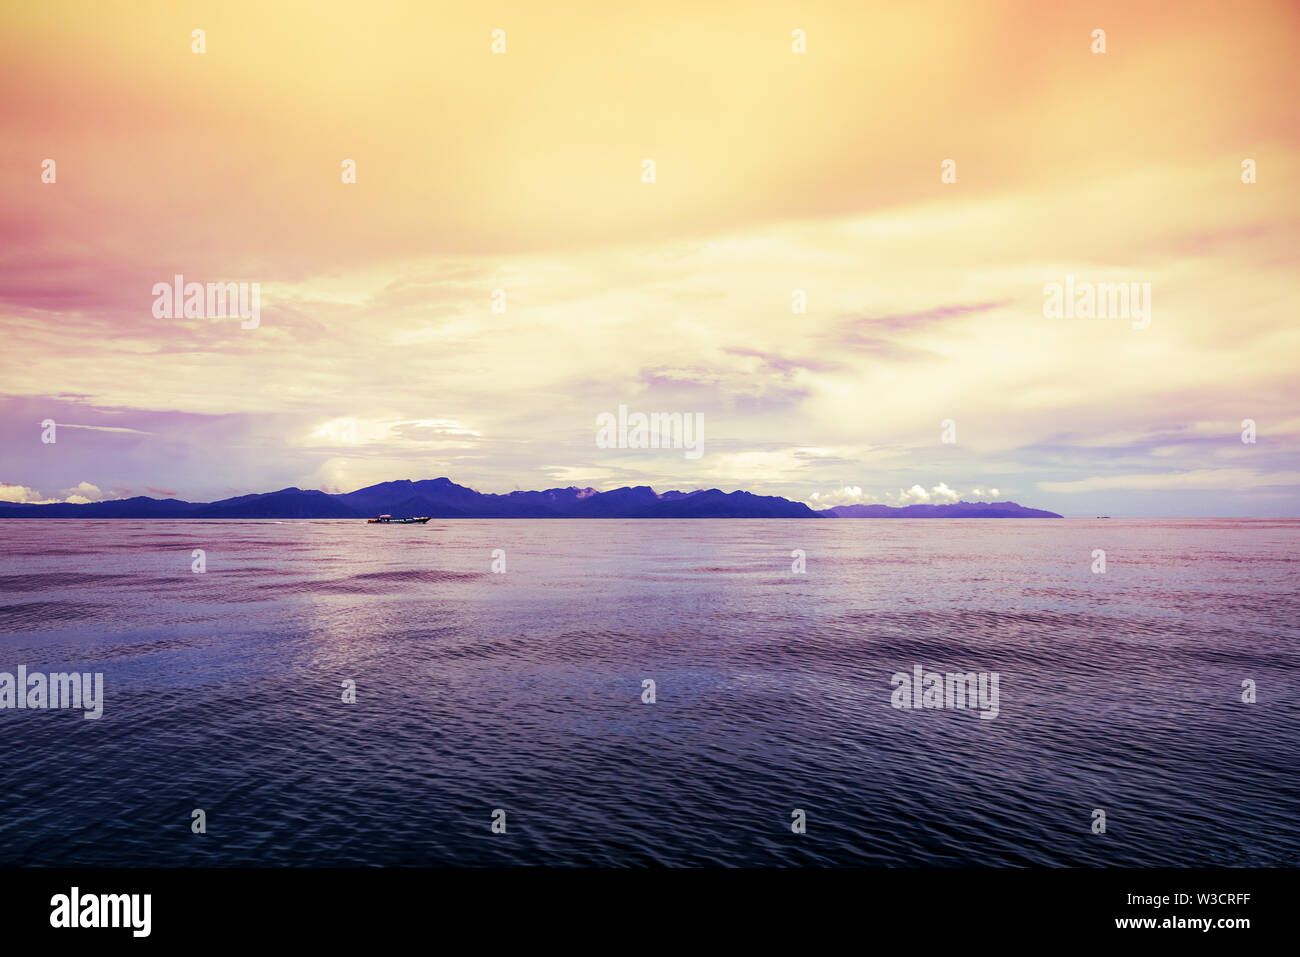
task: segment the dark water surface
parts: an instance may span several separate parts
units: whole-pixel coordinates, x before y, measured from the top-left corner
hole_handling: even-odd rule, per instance
[[[456,521],[382,528],[349,521],[41,521],[0,521],[0,670],[103,671],[107,698],[99,721],[75,711],[0,710],[0,865],[510,865],[517,864],[934,865],[1300,865],[1300,520]],[[894,710],[890,676],[919,666],[936,671],[998,671],[1001,714],[982,721],[973,710]],[[792,809],[807,811],[807,834],[790,832]],[[207,834],[191,834],[192,809],[206,810]],[[807,551],[807,574],[791,573],[792,549]],[[491,574],[492,549],[505,549],[507,573]],[[1091,573],[1093,549],[1107,550],[1107,573]],[[1090,832],[1094,808],[1106,810],[1107,834]],[[494,808],[506,809],[507,833],[490,832]],[[656,681],[657,703],[642,704],[642,679]],[[206,550],[207,573],[190,571],[194,548]],[[1244,679],[1258,683],[1258,702],[1241,702]],[[340,701],[344,679],[356,681],[357,703]]]

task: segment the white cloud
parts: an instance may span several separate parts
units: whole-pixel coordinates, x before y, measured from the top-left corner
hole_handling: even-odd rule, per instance
[[[86,504],[103,499],[103,492],[94,485],[83,481],[74,487],[60,491],[55,497],[47,497],[36,489],[25,486],[0,483],[0,502],[6,502],[22,504],[55,504],[63,502],[74,504]]]
[[[46,498],[36,490],[25,486],[0,483],[0,501],[21,504],[47,504],[58,500]]]
[[[61,491],[59,495],[63,496],[63,501],[73,504],[86,504],[103,499],[103,493],[98,487],[90,483],[82,481],[75,487]]]
[[[943,504],[975,499],[986,493],[980,488],[974,489],[969,496],[964,496],[943,481],[928,488],[916,483],[910,489],[899,489],[897,493],[888,492],[881,496],[868,492],[857,486],[847,486],[825,493],[813,492],[806,502],[811,508],[818,509],[848,505],[881,503],[893,506],[904,506],[914,504]],[[992,495],[998,494],[998,490],[992,489]]]
[[[918,504],[940,504],[958,502],[962,496],[956,491],[948,487],[943,481],[938,484],[928,489],[917,484],[906,490],[900,489],[897,495],[888,495],[893,504],[901,505]]]
[[[58,423],[58,429],[80,429],[94,431],[138,434],[141,435],[149,435],[153,433],[136,429],[121,427],[113,427],[85,425],[66,423]]]
[[[864,493],[862,488],[857,486],[846,486],[826,493],[813,492],[804,504],[814,509],[824,509],[833,507],[860,504],[870,504],[879,502],[878,497]]]

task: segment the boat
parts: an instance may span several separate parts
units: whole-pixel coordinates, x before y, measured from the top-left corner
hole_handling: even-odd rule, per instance
[[[376,518],[368,519],[366,523],[373,524],[423,524],[429,522],[431,517],[427,516],[421,517],[394,518],[389,514],[382,514]]]

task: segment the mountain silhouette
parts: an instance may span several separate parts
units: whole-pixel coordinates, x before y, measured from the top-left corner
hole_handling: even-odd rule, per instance
[[[800,502],[738,490],[729,493],[714,489],[657,493],[648,486],[624,487],[606,491],[574,487],[496,494],[479,492],[444,478],[389,481],[350,492],[333,494],[293,487],[265,493],[243,495],[209,503],[139,497],[82,504],[56,503],[43,505],[0,503],[0,518],[331,519],[368,517],[386,513],[396,517],[471,518],[919,518],[1061,518],[1057,514],[1012,503],[958,503],[896,507],[880,505],[840,506],[817,511]]]

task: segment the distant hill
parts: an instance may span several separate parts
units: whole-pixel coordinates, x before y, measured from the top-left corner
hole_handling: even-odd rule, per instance
[[[173,499],[155,499],[142,496],[85,504],[73,504],[61,503],[45,505],[6,503],[0,502],[0,517],[57,518],[69,517],[90,518],[179,518],[190,517],[195,510],[204,506]]]
[[[243,496],[198,506],[191,517],[200,519],[223,518],[350,518],[358,516],[356,510],[338,501],[338,497],[316,490],[303,490],[295,487],[268,493]]]
[[[240,496],[209,503],[140,497],[85,504],[0,504],[0,518],[97,518],[281,519],[363,518],[385,513],[399,517],[427,515],[436,518],[1008,518],[1061,518],[1054,513],[1022,507],[1013,502],[914,505],[898,508],[880,505],[840,506],[820,511],[781,497],[715,489],[656,493],[650,486],[624,487],[604,492],[577,487],[500,494],[480,493],[443,477],[429,480],[396,480],[341,494],[294,488]]]

